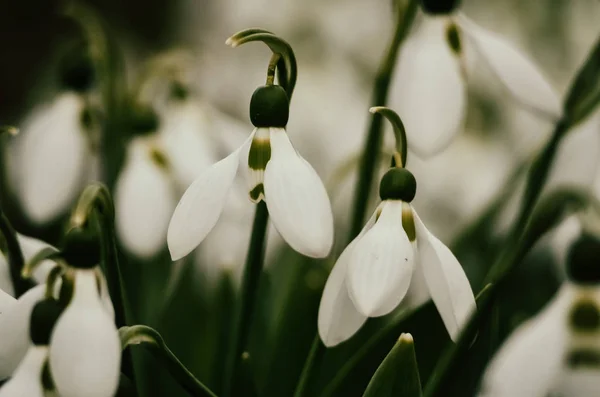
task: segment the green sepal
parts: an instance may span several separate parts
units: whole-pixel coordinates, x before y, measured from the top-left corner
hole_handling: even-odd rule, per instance
[[[410,334],[402,334],[390,352],[383,361],[373,376],[366,389],[362,397],[422,397],[422,392],[420,378],[416,358],[413,339]]]
[[[253,125],[257,127],[280,127],[282,128],[286,126],[289,118],[289,100],[284,88],[278,85],[266,85],[256,89],[251,99],[250,106],[250,118]]]
[[[570,247],[567,258],[567,273],[569,278],[575,283],[593,285],[600,283],[600,262],[597,261],[600,256],[600,239],[588,233],[584,232]]]
[[[403,168],[391,168],[386,173],[380,182],[379,193],[381,200],[400,200],[409,203],[415,198],[417,183],[413,174],[409,171]]]
[[[101,255],[101,250],[99,236],[92,230],[76,227],[68,231],[64,239],[61,251],[63,259],[72,267],[80,269],[91,269],[95,267],[100,263]]]
[[[429,14],[434,15],[446,15],[451,13],[457,9],[460,4],[460,0],[421,0],[421,5],[424,11]]]

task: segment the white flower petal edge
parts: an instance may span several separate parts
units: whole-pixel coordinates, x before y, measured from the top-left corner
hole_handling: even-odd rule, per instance
[[[388,313],[383,309],[392,309],[398,305],[408,290],[414,267],[414,255],[412,247],[402,226],[402,203],[398,201],[388,201],[383,204],[380,216],[373,227],[356,243],[349,261],[347,277],[346,281],[350,297],[360,313],[369,317],[380,316]]]
[[[129,145],[125,166],[117,181],[115,189],[116,229],[117,233],[127,250],[141,258],[150,258],[158,253],[163,247],[172,213],[176,205],[174,194],[173,183],[164,168],[153,160],[152,151],[157,150],[147,138],[136,138]]]
[[[41,224],[51,220],[65,210],[72,203],[79,191],[86,168],[85,164],[89,153],[86,139],[81,123],[81,113],[84,103],[78,95],[71,93],[64,93],[57,97],[51,105],[33,116],[34,120],[23,130],[23,140],[21,148],[21,166],[23,170],[23,177],[21,193],[23,206],[28,216],[35,222]]]
[[[479,26],[461,13],[457,19],[467,36],[473,44],[474,48],[483,58],[516,100],[530,108],[540,112],[556,121],[562,114],[562,107],[560,98],[534,62],[500,36]]]
[[[177,260],[187,255],[202,242],[215,225],[224,207],[228,193],[238,170],[240,152],[251,140],[255,134],[251,134],[241,147],[203,172],[187,189],[176,207],[168,227],[167,240],[172,260]]]
[[[466,89],[461,70],[459,59],[448,46],[445,30],[450,22],[448,18],[424,16],[422,25],[413,37],[404,44],[397,67],[391,93],[390,103],[396,108],[404,123],[410,148],[422,156],[431,156],[446,148],[461,129],[464,121],[466,105]]]
[[[333,243],[333,216],[327,192],[320,178],[312,166],[295,151],[284,129],[280,128],[270,128],[271,158],[266,167],[264,177],[265,200],[273,223],[278,231],[287,243],[295,250],[306,256],[318,258],[325,257],[329,254]]]
[[[552,301],[536,316],[529,320],[515,331],[503,345],[497,353],[486,370],[479,395],[483,397],[534,396],[546,396],[560,371],[562,362],[561,358],[566,346],[567,333],[564,315],[573,295],[572,287],[568,285],[563,285]]]
[[[4,379],[11,375],[25,355],[30,344],[29,337],[29,323],[32,310],[36,303],[43,298],[45,290],[45,284],[34,287],[23,295],[3,312],[1,316],[0,331],[0,380]]]
[[[459,262],[450,250],[442,242],[429,232],[413,209],[418,248],[418,260],[424,274],[426,283],[430,294],[436,306],[452,340],[456,341],[463,326],[476,307],[475,300],[470,284]]]
[[[0,321],[1,323],[3,318],[2,314],[6,313],[6,312],[12,305],[16,303],[16,299],[5,291],[4,289],[0,288]],[[2,260],[2,256],[0,256],[0,261]]]
[[[4,255],[0,251],[0,288],[4,293],[13,297],[15,295],[11,277],[9,265]],[[1,310],[1,305],[0,308]]]
[[[374,224],[377,216],[374,213],[361,232],[344,250],[336,262],[327,280],[320,303],[318,317],[318,329],[321,339],[326,347],[332,347],[347,340],[355,334],[367,320],[368,317],[358,312],[349,296],[345,280],[347,272],[347,268],[353,248],[362,237]]]
[[[48,354],[48,348],[45,346],[31,346],[17,369],[11,378],[0,390],[0,397],[44,397],[44,391],[42,385],[42,370]]]
[[[76,270],[74,295],[71,301],[57,322],[51,336],[50,347],[50,367],[57,390],[61,397],[112,397],[116,392],[118,385],[120,372],[121,348],[117,329],[112,320],[107,314],[98,293],[96,276],[94,270]]]
[[[45,248],[52,247],[51,245],[41,240],[20,234],[16,234],[22,250],[25,261],[29,261],[38,253]],[[33,274],[33,277],[37,283],[45,283],[48,274],[53,267],[56,266],[56,262],[49,260],[45,260],[39,263]]]

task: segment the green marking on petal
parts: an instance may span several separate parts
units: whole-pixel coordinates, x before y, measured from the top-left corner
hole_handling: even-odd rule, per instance
[[[248,158],[248,165],[250,169],[255,170],[264,171],[268,162],[271,157],[271,150],[270,141],[268,137],[266,139],[255,137],[252,142],[251,145]]]
[[[416,238],[416,231],[413,214],[412,210],[409,204],[402,202],[402,224],[403,228],[407,234],[408,238],[410,242],[414,242]]]
[[[570,368],[585,368],[596,369],[600,368],[600,353],[596,351],[589,349],[577,349],[569,352],[566,359],[567,363]]]
[[[452,23],[447,26],[446,31],[446,40],[448,44],[452,50],[456,55],[460,55],[462,50],[460,33],[456,24]]]
[[[599,330],[600,326],[600,309],[594,301],[586,299],[576,302],[569,315],[569,323],[574,331],[581,331],[586,332]]]
[[[150,156],[152,162],[160,168],[166,170],[169,168],[169,164],[168,160],[166,156],[159,148],[153,147],[152,147],[149,152]]]
[[[259,202],[260,200],[264,198],[264,187],[263,183],[260,183],[252,189],[249,193],[251,200],[255,203]]]
[[[41,383],[44,390],[50,392],[55,390],[55,387],[53,379],[50,371],[49,362],[47,359],[44,363],[43,368],[41,372]]]

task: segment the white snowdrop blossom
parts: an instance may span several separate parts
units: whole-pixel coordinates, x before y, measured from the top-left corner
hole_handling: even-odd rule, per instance
[[[65,91],[57,96],[53,101],[34,112],[24,123],[22,130],[14,146],[10,148],[9,161],[11,180],[15,187],[27,216],[34,222],[40,224],[47,223],[66,211],[75,200],[86,180],[94,171],[94,154],[91,148],[89,133],[84,122],[85,102],[83,95],[70,91]]]
[[[53,327],[62,310],[62,306],[54,299],[47,299],[37,303],[33,308],[29,323],[29,330],[27,334],[31,343],[23,359],[9,380],[0,389],[0,397],[46,397],[45,388],[51,386],[48,384],[44,385],[44,379],[48,379],[50,374],[43,372],[48,370],[46,366],[48,358],[48,344]]]
[[[50,245],[40,240],[19,234],[16,235],[22,250],[24,259],[27,262],[31,260],[38,252],[45,248],[51,247]],[[8,262],[6,257],[0,252],[0,289],[12,296],[14,296],[14,288],[12,284]],[[36,268],[32,275],[34,280],[38,283],[44,283],[49,271],[57,264],[51,260],[43,260]]]
[[[314,169],[292,146],[285,129],[288,117],[289,103],[285,91],[279,86],[261,86],[253,95],[250,108],[251,119],[256,128],[242,145],[232,153],[202,173],[185,192],[176,208],[170,223],[167,238],[172,259],[176,260],[186,255],[202,242],[215,225],[223,209],[229,191],[240,166],[247,177],[251,201],[257,202],[264,200],[275,228],[292,248],[304,255],[312,257],[327,257],[333,243],[333,216],[325,187]]]
[[[118,332],[113,320],[106,310],[98,289],[99,273],[92,269],[75,269],[73,280],[74,292],[68,305],[56,324],[50,340],[50,370],[58,393],[63,397],[89,396],[94,397],[113,397],[118,387],[120,370],[121,348]]]
[[[516,101],[547,118],[558,119],[562,113],[562,106],[558,95],[532,60],[500,36],[477,25],[456,9],[458,1],[436,1],[422,0],[425,13],[421,24],[403,46],[396,69],[390,101],[401,117],[407,129],[410,147],[418,153],[425,156],[432,155],[446,148],[463,126],[467,101],[466,85],[468,70],[473,56],[483,59]]]
[[[382,201],[359,235],[347,246],[338,259],[326,283],[321,300],[318,317],[318,327],[320,336],[326,346],[334,346],[348,339],[355,334],[368,318],[386,315],[396,308],[407,294],[414,273],[421,270],[430,296],[433,300],[452,339],[456,340],[463,325],[475,307],[475,299],[468,280],[459,262],[444,244],[429,232],[409,203],[416,193],[416,181],[410,172],[401,168],[391,168],[381,180],[380,193]]]
[[[568,261],[570,280],[565,282],[554,297],[540,313],[523,324],[513,333],[496,354],[486,370],[479,395],[488,397],[529,396],[533,397],[560,396],[585,397],[595,395],[600,387],[600,276],[597,269],[597,260],[590,249],[590,237],[584,235],[571,248]],[[592,243],[597,253],[597,240]]]

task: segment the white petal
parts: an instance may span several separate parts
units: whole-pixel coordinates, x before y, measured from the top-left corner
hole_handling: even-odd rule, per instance
[[[2,289],[0,289],[0,318],[2,318],[1,315],[7,311],[12,305],[16,303],[16,299],[11,295],[6,292]],[[1,260],[1,255],[0,258]]]
[[[266,202],[273,224],[284,239],[293,249],[304,255],[317,258],[326,257],[330,252],[333,242],[333,217],[331,207],[327,193],[319,176],[309,163],[295,151],[284,129],[278,128],[271,128],[271,158],[267,165],[264,176],[264,185]]]
[[[23,140],[20,153],[23,179],[21,188],[22,202],[27,215],[36,223],[45,223],[64,212],[72,204],[80,190],[85,170],[86,159],[89,154],[86,138],[81,123],[81,113],[83,109],[83,101],[78,95],[71,93],[65,93],[58,97],[52,105],[35,115],[35,119],[23,129]]]
[[[44,391],[42,385],[42,374],[43,366],[46,361],[48,353],[47,347],[43,346],[31,346],[27,352],[23,360],[9,381],[0,388],[0,397],[44,397]]]
[[[475,299],[471,287],[462,267],[454,255],[444,244],[428,231],[413,209],[418,249],[418,264],[422,269],[431,296],[452,339],[456,340],[462,327],[475,308]]]
[[[45,248],[52,247],[51,245],[41,240],[20,234],[16,234],[22,250],[25,261],[29,261],[38,253]],[[53,267],[56,266],[56,262],[49,260],[45,260],[39,263],[33,274],[33,279],[38,283],[45,283],[48,274]]]
[[[459,59],[450,49],[446,40],[446,28],[450,22],[447,18],[433,17],[424,17],[420,31],[403,45],[395,74],[390,100],[391,105],[398,113],[402,119],[406,129],[409,148],[423,156],[432,155],[446,148],[462,128],[465,115],[466,101],[466,90],[462,75]]]
[[[398,305],[408,290],[414,266],[414,252],[402,225],[402,203],[398,201],[386,201],[382,207],[382,212],[374,226],[357,242],[352,252],[348,267],[348,272],[346,281],[350,296],[359,312],[370,317],[385,315]]]
[[[164,247],[169,221],[176,204],[174,194],[174,188],[165,169],[154,161],[152,157],[152,151],[157,150],[151,143],[143,138],[139,138],[131,142],[124,168],[119,176],[115,189],[116,230],[121,241],[129,251],[141,258],[149,258],[155,255]]]
[[[34,287],[23,295],[12,305],[2,312],[0,326],[0,380],[10,376],[17,367],[19,363],[25,355],[30,344],[29,337],[29,323],[31,312],[36,303],[43,298],[45,290],[45,284]]]
[[[4,256],[0,251],[0,289],[7,294],[14,297],[15,294],[10,272],[10,268],[8,262]]]
[[[226,198],[239,166],[239,151],[251,140],[252,136],[239,148],[228,156],[204,171],[190,186],[183,195],[174,212],[168,227],[167,240],[172,259],[177,260],[188,254],[202,242],[215,225],[222,211]]]
[[[320,337],[326,347],[332,347],[348,339],[356,333],[364,323],[368,317],[358,312],[349,296],[345,280],[349,261],[351,256],[351,252],[356,244],[362,237],[375,223],[376,216],[374,213],[361,232],[344,250],[336,262],[327,280],[320,303],[318,317],[318,329]]]
[[[475,48],[515,99],[530,108],[543,113],[547,117],[558,119],[562,113],[562,108],[560,98],[539,69],[532,60],[509,43],[504,38],[477,25],[462,14],[459,19],[461,26]]]
[[[569,286],[564,285],[555,298],[535,317],[529,320],[515,331],[496,354],[485,373],[480,394],[486,397],[504,397],[513,396],[546,397],[550,387],[561,368],[562,355],[565,348],[567,332],[565,326],[564,315],[572,296],[572,291]]]
[[[56,324],[51,337],[50,346],[50,368],[57,390],[61,397],[113,397],[118,387],[120,371],[121,347],[117,329],[112,320],[107,314],[98,294],[94,270],[76,270],[74,296]]]
[[[195,101],[188,100],[181,104],[174,105],[168,108],[161,121],[160,137],[169,161],[171,170],[181,189],[185,189],[206,169],[218,160],[215,146],[210,135],[215,133],[210,119],[210,115],[202,104]]]

